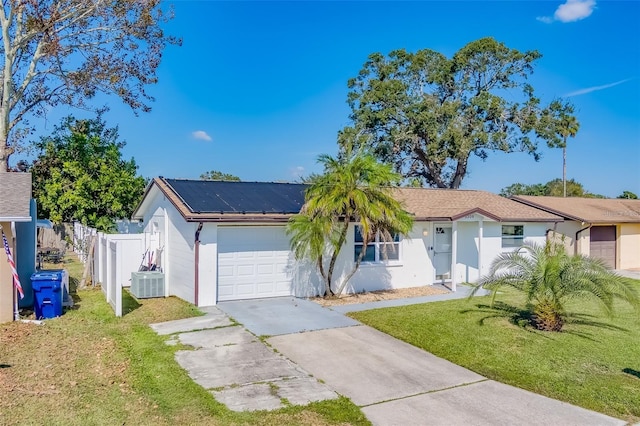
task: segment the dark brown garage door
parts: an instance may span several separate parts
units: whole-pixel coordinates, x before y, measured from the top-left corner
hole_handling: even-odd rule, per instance
[[[590,231],[590,256],[602,259],[610,268],[615,268],[616,252],[616,226],[598,226],[596,227],[592,227]]]

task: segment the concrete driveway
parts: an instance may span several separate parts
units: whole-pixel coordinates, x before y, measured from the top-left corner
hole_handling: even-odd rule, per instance
[[[238,411],[279,408],[287,404],[304,404],[317,400],[336,398],[338,393],[352,399],[374,425],[604,425],[625,425],[623,421],[490,380],[477,374],[309,301],[291,297],[220,303],[218,307],[206,308],[207,316],[153,325],[158,333],[174,335],[174,341],[194,346],[195,351],[178,351],[176,358],[194,380],[211,391],[217,400]],[[267,341],[277,352],[266,346],[254,336],[270,336]],[[230,316],[244,326],[240,326],[230,320]]]
[[[625,277],[632,278],[638,280],[640,280],[640,271],[639,269],[627,270],[621,270],[619,269],[614,271],[617,273]]]
[[[559,425],[625,425],[623,421],[493,381],[371,328],[361,325],[352,327],[308,332],[271,337],[267,341],[281,353],[341,394],[348,397],[359,406],[370,421],[377,425]]]
[[[309,300],[292,297],[278,297],[273,298],[220,302],[217,307],[253,333],[258,336],[271,336],[304,332],[309,331],[347,327],[361,324],[360,323],[339,313],[325,308]]]

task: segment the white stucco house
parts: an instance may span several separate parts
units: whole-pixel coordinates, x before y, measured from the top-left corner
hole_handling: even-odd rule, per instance
[[[151,181],[132,218],[142,221],[147,232],[155,234],[164,259],[159,259],[165,274],[165,292],[201,306],[213,305],[220,301],[281,296],[308,296],[316,294],[321,282],[314,269],[294,259],[285,230],[288,219],[300,210],[304,202],[305,184],[253,182],[232,182],[168,179],[160,177]],[[399,188],[394,191],[415,219],[414,227],[407,237],[397,237],[393,243],[374,242],[368,246],[365,260],[346,286],[349,292],[411,287],[444,283],[454,290],[457,283],[474,281],[487,271],[494,258],[500,253],[517,249],[524,241],[544,243],[548,231],[562,221],[562,217],[484,191]],[[346,274],[351,270],[356,255],[363,248],[355,223],[350,227],[348,236],[337,263],[335,275]]]

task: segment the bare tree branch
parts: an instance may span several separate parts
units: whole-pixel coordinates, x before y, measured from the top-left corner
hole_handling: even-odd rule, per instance
[[[7,170],[9,157],[16,147],[11,145],[11,133],[26,118],[43,114],[47,107],[65,104],[75,107],[83,107],[97,93],[115,94],[134,110],[148,111],[153,98],[145,91],[146,86],[157,82],[156,71],[166,44],[180,44],[180,40],[164,34],[162,25],[172,18],[172,13],[161,10],[161,0],[142,0],[110,2],[99,0],[5,0],[0,11],[1,40],[0,51],[0,172]]]

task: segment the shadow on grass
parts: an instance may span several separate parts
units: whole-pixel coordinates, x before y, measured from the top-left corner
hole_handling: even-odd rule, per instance
[[[468,309],[460,311],[462,314],[473,313],[483,313],[487,314],[478,320],[478,325],[484,325],[485,321],[496,318],[501,318],[506,319],[511,323],[531,332],[542,332],[544,337],[551,337],[553,332],[543,332],[535,328],[533,324],[533,314],[530,309],[523,308],[511,305],[497,300],[493,305],[483,304],[479,304],[475,305],[477,309]],[[596,320],[594,315],[574,313],[570,313],[565,316],[566,323],[576,326],[591,327],[626,332],[630,330],[612,324]],[[570,334],[585,339],[596,341],[590,333],[584,331],[563,329],[562,333]]]
[[[627,374],[635,377],[639,379],[640,379],[640,371],[629,368],[624,368],[622,371]]]
[[[464,314],[471,313],[483,313],[488,314],[478,320],[478,325],[484,325],[485,321],[496,318],[503,318],[508,320],[513,324],[525,328],[531,325],[532,315],[529,310],[510,305],[500,301],[496,301],[493,305],[483,304],[479,304],[475,305],[477,309],[468,309],[459,311]]]
[[[122,314],[123,316],[137,309],[142,306],[130,293],[128,290],[123,289],[122,294],[122,303],[123,301],[122,310]]]
[[[8,364],[0,364],[0,369],[9,368],[12,366]]]
[[[596,320],[597,317],[588,314],[572,313],[566,314],[566,325],[580,326],[580,330],[576,329],[570,330],[563,329],[562,332],[568,334],[593,341],[599,341],[598,339],[594,339],[592,334],[588,332],[586,327],[591,327],[599,329],[604,329],[623,332],[629,332],[629,330],[612,324]]]

